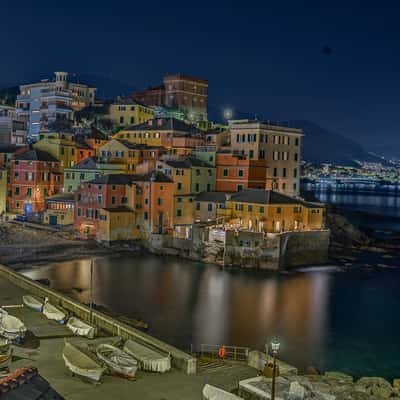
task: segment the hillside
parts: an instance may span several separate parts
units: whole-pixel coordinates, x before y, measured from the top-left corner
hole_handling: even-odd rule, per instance
[[[18,86],[14,86],[10,87],[0,88],[0,104],[11,106],[14,106],[15,104],[16,97],[19,92],[19,90]]]
[[[333,131],[323,128],[313,122],[304,120],[290,120],[289,126],[303,129],[304,134],[303,149],[303,159],[308,162],[319,163],[325,162],[336,163],[343,165],[355,165],[355,160],[368,161],[382,161],[366,151],[356,142]]]

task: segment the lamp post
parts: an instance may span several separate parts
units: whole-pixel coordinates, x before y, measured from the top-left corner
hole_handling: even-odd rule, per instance
[[[225,110],[224,108],[223,114],[226,121],[227,119],[227,121],[231,119],[233,115],[233,113],[232,109],[228,108],[226,108]]]
[[[273,339],[270,345],[271,351],[273,358],[273,366],[272,381],[271,396],[271,400],[275,400],[275,390],[276,370],[276,357],[279,351],[280,345],[279,341],[277,339]]]
[[[93,268],[94,260],[92,257],[90,264],[90,300],[89,305],[90,309],[89,318],[89,323],[92,323],[93,317]]]

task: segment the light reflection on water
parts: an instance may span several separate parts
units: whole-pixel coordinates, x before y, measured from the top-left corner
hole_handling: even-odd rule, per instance
[[[400,217],[400,196],[381,195],[348,193],[338,193],[321,191],[317,191],[313,193],[321,202],[345,206],[354,210],[369,212],[386,216]]]
[[[96,261],[94,277],[94,301],[117,312],[133,317],[140,317],[150,324],[150,333],[184,350],[202,343],[247,346],[262,350],[271,336],[278,336],[282,342],[282,355],[284,359],[300,367],[313,365],[323,369],[339,369],[361,375],[370,370],[380,375],[400,375],[400,361],[393,358],[393,354],[400,354],[400,346],[396,332],[400,331],[400,320],[398,313],[400,302],[398,287],[400,280],[400,271],[392,270],[378,272],[358,271],[344,273],[318,269],[311,272],[277,276],[237,271],[224,271],[216,267],[174,258],[164,258],[153,256],[125,256],[100,259]],[[53,287],[81,301],[89,302],[90,260],[81,260],[61,263],[24,272],[32,279],[49,278]],[[383,331],[380,324],[392,327]],[[74,287],[83,288],[83,292],[74,291]],[[372,362],[371,351],[376,351]],[[382,334],[386,338],[382,344]]]

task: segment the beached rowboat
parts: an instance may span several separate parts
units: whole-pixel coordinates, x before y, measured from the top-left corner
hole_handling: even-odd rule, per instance
[[[23,298],[23,303],[28,307],[32,309],[37,311],[42,312],[43,310],[44,301],[37,297],[30,295],[24,295]]]
[[[43,313],[48,319],[57,321],[58,322],[62,324],[64,324],[67,318],[68,313],[64,310],[49,303],[48,299],[46,296],[44,303],[43,309]]]
[[[0,313],[0,335],[8,339],[17,341],[22,340],[25,336],[27,330],[25,326],[21,320],[11,315],[4,313]]]
[[[138,368],[138,362],[131,356],[118,348],[108,344],[102,344],[97,347],[96,352],[98,358],[103,361],[112,373],[115,373],[126,377],[132,379],[135,377],[136,372]]]
[[[148,371],[158,372],[162,373],[171,370],[171,359],[169,354],[167,355],[163,354],[148,347],[133,341],[134,340],[126,340],[123,350],[132,356],[139,361],[141,369]]]
[[[93,326],[75,317],[70,317],[72,318],[69,318],[66,325],[74,334],[92,339],[95,337],[96,333],[96,327]]]
[[[100,365],[93,359],[80,349],[72,344],[66,341],[62,356],[64,360],[66,366],[72,373],[91,380],[97,382],[99,382],[105,370],[105,368]]]

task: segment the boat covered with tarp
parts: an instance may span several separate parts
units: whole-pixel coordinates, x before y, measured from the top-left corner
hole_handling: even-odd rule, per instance
[[[92,339],[95,337],[96,333],[96,327],[89,324],[83,321],[76,317],[72,317],[68,319],[66,326],[76,335],[86,337]]]
[[[12,358],[13,351],[10,340],[5,338],[0,338],[0,370],[4,369],[9,368]]]
[[[48,319],[57,321],[58,322],[62,324],[64,324],[66,321],[68,313],[60,307],[58,305],[57,307],[49,302],[48,298],[46,296],[44,303],[43,309],[43,313]]]
[[[209,384],[206,384],[203,388],[202,395],[203,393],[203,399],[206,400],[238,400],[242,399],[242,398]]]
[[[11,315],[6,312],[0,312],[0,335],[8,339],[15,341],[21,341],[25,336],[27,329],[22,321],[16,317]]]
[[[72,373],[88,379],[92,381],[99,382],[106,368],[102,366],[91,357],[85,352],[81,349],[69,342],[65,342],[65,346],[63,350],[62,356],[64,360],[66,366]]]
[[[97,347],[96,352],[98,358],[107,366],[111,373],[113,373],[124,376],[131,379],[135,378],[136,372],[138,368],[138,361],[130,355],[124,351],[116,347],[109,344],[102,344]]]
[[[123,350],[139,361],[141,369],[148,371],[157,372],[161,372],[161,373],[169,371],[171,368],[171,358],[169,354],[167,355],[161,353],[146,346],[129,339],[125,343]]]
[[[36,311],[42,312],[43,310],[44,302],[45,301],[35,296],[29,295],[25,295],[21,298],[23,299],[23,303],[28,307]]]

